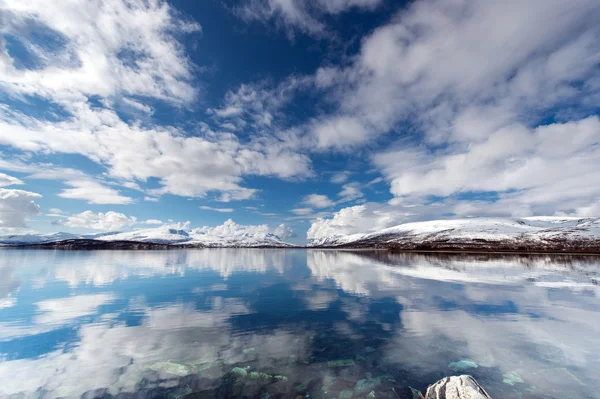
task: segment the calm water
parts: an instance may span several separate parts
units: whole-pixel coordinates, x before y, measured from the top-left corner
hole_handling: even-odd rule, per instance
[[[516,257],[397,255],[379,252],[234,249],[131,252],[123,251],[73,252],[0,249],[0,397],[80,397],[243,398],[413,398],[410,387],[422,390],[443,376],[465,373],[474,375],[494,398],[600,398],[596,389],[600,368],[600,260],[589,257]]]

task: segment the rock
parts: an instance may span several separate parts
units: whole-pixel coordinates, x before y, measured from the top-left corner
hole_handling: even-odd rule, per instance
[[[373,392],[372,390],[367,396],[368,398],[372,398],[371,399],[376,397],[375,394],[374,390]]]
[[[232,369],[231,372],[233,374],[237,377],[243,378],[247,377],[248,373],[246,369],[238,367],[236,367]]]
[[[462,375],[443,378],[429,387],[425,395],[425,399],[492,399],[487,393],[477,382],[472,376],[466,375]]]
[[[459,361],[450,363],[448,366],[450,368],[454,371],[457,372],[474,368],[478,368],[478,364],[470,360],[461,360]]]
[[[503,374],[503,383],[513,386],[516,384],[520,383],[524,383],[524,380],[515,372],[509,372],[511,373],[507,373]]]
[[[189,375],[193,373],[191,369],[184,365],[168,361],[166,362],[160,362],[152,364],[149,368],[155,371],[159,371],[163,372],[167,374],[175,375],[181,377]]]
[[[409,386],[409,388],[412,394],[413,398],[414,399],[421,399],[422,397],[422,396],[421,392],[414,388]]]
[[[372,390],[381,384],[381,380],[382,379],[378,378],[373,379],[369,378],[370,379],[362,379],[357,382],[354,389],[354,392],[358,394],[365,393]]]
[[[273,378],[279,381],[283,381],[286,382],[288,381],[288,377],[287,376],[279,375],[275,375]]]
[[[339,393],[338,399],[351,399],[353,396],[353,392],[348,390],[345,390]]]
[[[355,364],[354,360],[350,359],[345,359],[343,360],[338,360],[328,361],[328,367],[332,368],[337,367],[341,367],[354,366]]]
[[[334,384],[336,380],[336,377],[330,376],[328,375],[323,378],[323,385],[327,387],[328,387]]]

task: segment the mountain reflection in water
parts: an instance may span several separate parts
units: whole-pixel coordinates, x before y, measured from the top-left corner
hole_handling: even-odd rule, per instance
[[[445,375],[471,373],[494,398],[600,398],[594,388],[600,369],[600,289],[597,284],[600,262],[596,257],[403,254],[375,251],[224,249],[156,251],[51,251],[0,249],[0,397],[66,397],[264,398],[413,397],[409,386],[421,390]]]

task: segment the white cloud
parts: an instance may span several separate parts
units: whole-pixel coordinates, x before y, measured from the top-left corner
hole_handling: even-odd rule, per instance
[[[284,224],[278,226],[273,228],[265,224],[261,225],[241,225],[236,223],[232,220],[228,218],[222,225],[211,227],[213,226],[206,226],[192,230],[196,233],[200,233],[212,236],[229,238],[234,236],[247,235],[274,234],[279,236],[281,239],[295,236],[293,230]]]
[[[26,221],[31,217],[40,213],[40,206],[33,201],[43,196],[37,193],[21,190],[0,188],[0,228],[4,229],[9,228],[22,228],[26,227]]]
[[[234,211],[234,209],[232,208],[218,208],[207,206],[199,206],[199,208],[203,210],[214,211],[222,213],[230,213]]]
[[[563,211],[571,212],[579,208],[593,209],[589,206],[600,200],[600,177],[597,172],[597,167],[600,163],[600,119],[595,116],[580,121],[545,125],[531,130],[521,125],[514,125],[492,132],[485,138],[465,148],[457,148],[440,154],[423,149],[408,148],[376,155],[374,161],[391,183],[391,191],[401,202],[403,197],[435,195],[447,196],[463,192],[500,192],[501,204],[511,205],[507,209],[515,209],[515,205],[528,208],[534,213]]]
[[[335,184],[340,184],[344,183],[348,180],[350,173],[346,171],[341,171],[343,172],[337,172],[333,174],[330,180],[330,182],[334,183]]]
[[[151,202],[159,202],[160,199],[156,197],[152,197],[146,196],[142,199],[144,199],[144,201]]]
[[[248,21],[256,21],[267,22],[273,20],[280,26],[284,28],[289,37],[293,38],[296,30],[315,36],[322,37],[328,32],[326,25],[322,22],[324,14],[339,14],[354,9],[372,10],[382,3],[382,0],[319,0],[315,1],[305,0],[251,0],[244,5],[233,9],[235,14]]]
[[[0,173],[0,187],[4,187],[12,185],[17,185],[24,184],[21,180],[12,176],[2,173]]]
[[[80,317],[94,314],[98,312],[98,308],[115,300],[116,298],[112,293],[97,294],[80,295],[64,298],[44,300],[36,303],[39,312],[33,321],[38,325],[62,326],[66,323]]]
[[[390,207],[375,204],[365,204],[356,206],[344,208],[335,213],[331,219],[318,218],[312,223],[307,233],[307,239],[317,239],[337,235],[345,235],[375,231],[399,224],[406,220],[410,215],[402,214],[398,209],[385,209]]]
[[[148,114],[152,114],[154,112],[153,111],[152,107],[130,98],[123,98],[122,100],[124,104],[125,104],[135,110],[138,111]]]
[[[160,220],[156,219],[149,219],[143,222],[144,224],[153,225],[161,225],[165,223]]]
[[[99,2],[90,2],[83,0],[57,3],[50,7],[42,0],[23,2],[16,0],[2,1],[0,8],[7,18],[1,33],[17,38],[36,60],[38,65],[37,69],[19,70],[14,67],[10,56],[0,59],[0,84],[10,91],[63,99],[76,97],[81,94],[108,97],[121,94],[154,97],[178,103],[192,101],[197,92],[191,83],[193,76],[192,67],[175,35],[201,31],[200,25],[190,21],[184,21],[168,3],[162,0],[142,1],[111,0]],[[50,49],[32,39],[34,29],[44,30],[59,43],[58,48]]]
[[[192,65],[178,39],[182,34],[200,31],[199,25],[184,18],[165,1],[133,2],[114,0],[94,4],[80,0],[47,8],[38,0],[26,4],[11,0],[0,5],[2,11],[11,16],[1,32],[16,37],[37,56],[35,69],[17,69],[7,52],[0,65],[0,85],[18,99],[25,95],[38,95],[62,108],[59,120],[37,119],[6,105],[0,105],[0,144],[38,155],[63,153],[82,155],[106,169],[102,179],[93,179],[79,172],[69,176],[68,170],[50,166],[52,173],[37,171],[36,178],[64,179],[71,187],[60,193],[62,197],[86,200],[90,203],[115,204],[132,203],[133,199],[119,194],[118,190],[103,186],[110,183],[144,192],[142,185],[152,178],[158,179],[159,187],[144,191],[145,200],[152,201],[164,193],[190,197],[204,197],[210,192],[217,192],[224,201],[249,199],[258,190],[242,186],[243,177],[251,175],[270,176],[285,179],[301,178],[311,175],[310,160],[306,155],[298,153],[286,137],[260,134],[243,143],[233,134],[212,131],[205,123],[198,123],[193,134],[170,126],[161,127],[135,120],[124,122],[112,104],[148,113],[153,109],[143,102],[144,98],[159,99],[175,105],[189,105],[196,96]],[[217,117],[229,117],[234,125],[245,123],[242,116],[256,127],[269,127],[278,109],[304,81],[291,78],[272,91],[256,85],[243,85],[226,96],[224,109],[211,111]],[[51,51],[44,48],[29,33],[29,26],[46,30],[57,39],[60,48]],[[102,103],[92,105],[91,97]]]
[[[339,203],[348,202],[363,198],[364,196],[361,190],[359,183],[355,182],[351,182],[343,185],[341,191],[337,194],[340,198]]]
[[[325,208],[330,207],[335,205],[335,202],[330,199],[325,195],[317,194],[310,194],[304,198],[302,202],[315,208]]]
[[[600,34],[600,26],[595,22],[600,15],[600,8],[595,0],[508,1],[500,2],[421,0],[412,3],[389,22],[363,39],[360,50],[353,62],[344,67],[323,67],[314,76],[316,86],[326,91],[337,107],[334,112],[319,117],[302,127],[312,138],[313,149],[346,151],[366,146],[377,148],[379,137],[392,133],[397,137],[390,150],[376,151],[373,160],[391,186],[397,204],[415,201],[414,196],[437,195],[447,197],[469,192],[500,191],[501,201],[493,204],[496,211],[510,214],[512,209],[536,213],[544,211],[589,214],[595,212],[600,195],[593,170],[599,163],[596,148],[600,140],[597,117],[590,117],[600,104],[599,70],[600,44],[595,38]],[[483,213],[486,200],[478,204],[469,203]],[[553,116],[557,122],[548,125]]]
[[[296,208],[291,210],[291,212],[297,215],[308,215],[312,213],[313,212],[313,208],[307,207],[303,208]]]
[[[280,238],[283,239],[291,238],[296,237],[296,234],[294,230],[290,227],[284,224],[280,224],[274,229],[273,230],[273,234],[274,234]]]
[[[57,195],[64,198],[88,200],[86,201],[90,204],[130,204],[134,202],[132,198],[120,195],[118,191],[91,180],[73,180],[66,183],[74,188],[65,189]]]
[[[80,154],[108,168],[108,177],[118,180],[121,184],[145,181],[153,177],[159,179],[160,187],[149,191],[153,197],[168,193],[182,196],[201,197],[212,191],[224,193],[229,201],[251,198],[257,190],[240,186],[244,175],[272,176],[286,179],[311,175],[309,157],[289,149],[289,145],[277,138],[262,138],[258,141],[242,144],[234,134],[213,132],[204,125],[200,125],[201,135],[185,137],[185,133],[172,128],[154,127],[146,129],[140,126],[124,123],[113,110],[92,108],[86,103],[70,104],[76,116],[57,124],[47,121],[27,120],[26,125],[20,124],[24,116],[0,107],[0,142],[26,151]],[[102,189],[87,182],[84,187],[65,192],[71,198],[78,198],[99,202],[85,192]],[[108,203],[124,203],[133,202],[130,198],[121,196],[115,191],[103,190],[101,198]]]
[[[90,210],[70,216],[58,223],[73,228],[81,228],[112,231],[113,230],[119,230],[126,226],[135,224],[138,220],[134,217],[129,217],[121,213],[112,211],[95,213]]]

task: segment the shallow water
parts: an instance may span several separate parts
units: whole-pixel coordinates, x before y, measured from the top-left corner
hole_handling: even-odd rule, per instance
[[[379,251],[363,252],[306,250],[225,249],[166,251],[53,251],[0,249],[0,397],[13,397],[260,398],[414,398],[409,386],[422,391],[430,384],[447,375],[472,374],[494,398],[600,398],[596,388],[600,367],[600,259],[591,257],[543,256],[457,256],[394,254]]]

